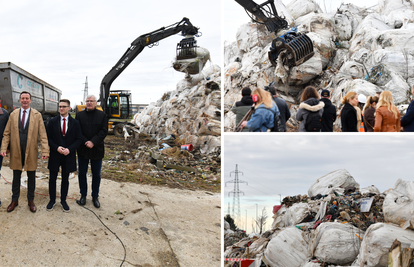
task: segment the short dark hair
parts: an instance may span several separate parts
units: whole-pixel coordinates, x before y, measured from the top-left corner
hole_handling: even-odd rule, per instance
[[[266,86],[265,89],[267,91],[273,96],[273,95],[277,95],[277,89],[273,86]]]
[[[21,95],[24,94],[29,94],[31,100],[31,96],[30,92],[26,91],[22,91],[20,94],[19,98],[21,98]]]
[[[250,88],[248,87],[244,87],[242,90],[242,96],[250,96],[252,92]]]
[[[70,105],[70,101],[67,99],[62,99],[58,102],[61,103],[59,102],[64,102],[68,104],[69,107]]]

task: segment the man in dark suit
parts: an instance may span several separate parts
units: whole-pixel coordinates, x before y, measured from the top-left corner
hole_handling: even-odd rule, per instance
[[[48,168],[50,172],[49,179],[49,190],[50,200],[46,208],[49,212],[52,210],[56,202],[56,183],[59,167],[61,167],[61,175],[62,179],[61,186],[61,205],[64,212],[69,212],[70,209],[66,201],[69,185],[69,174],[77,170],[76,161],[76,151],[82,141],[82,134],[79,122],[74,119],[69,115],[70,105],[70,101],[66,99],[61,99],[59,103],[59,110],[60,114],[50,120],[46,128],[47,132],[50,149],[50,155],[48,164]]]

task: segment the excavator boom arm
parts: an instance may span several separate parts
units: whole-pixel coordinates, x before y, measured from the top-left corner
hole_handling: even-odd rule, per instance
[[[110,96],[110,87],[113,82],[123,71],[142,51],[146,46],[150,46],[163,39],[181,32],[183,36],[188,35],[196,35],[198,32],[198,28],[192,25],[188,18],[183,18],[180,22],[167,26],[146,34],[141,35],[132,42],[130,47],[126,51],[116,64],[112,68],[104,77],[101,83],[100,88],[100,104],[104,112],[108,115],[110,114],[109,107],[107,107],[107,101]]]
[[[265,25],[270,32],[276,32],[280,29],[284,29],[288,27],[288,24],[286,20],[278,16],[278,14],[274,4],[274,0],[269,0],[259,5],[252,0],[234,0],[242,6],[249,12],[256,17],[257,20]]]

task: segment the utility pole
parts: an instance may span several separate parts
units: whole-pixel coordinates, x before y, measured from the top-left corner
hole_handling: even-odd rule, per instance
[[[240,191],[239,188],[239,184],[242,183],[246,183],[247,186],[247,182],[246,182],[239,180],[238,175],[239,173],[243,174],[242,172],[238,171],[238,166],[236,163],[236,167],[235,171],[230,172],[230,177],[233,172],[235,175],[235,179],[231,181],[226,182],[225,185],[227,185],[227,183],[234,183],[234,190],[230,192],[229,193],[229,197],[232,193],[233,194],[233,198],[232,215],[233,219],[237,218],[239,224],[241,222],[240,207],[240,197],[239,199],[240,194],[243,194],[244,196],[244,192]],[[235,208],[236,210],[236,216],[235,213]]]
[[[83,103],[81,104],[86,105],[86,99],[88,95],[88,80],[86,75],[86,79],[84,91]]]

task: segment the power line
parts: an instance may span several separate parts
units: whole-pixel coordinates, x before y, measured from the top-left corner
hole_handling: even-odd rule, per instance
[[[230,197],[230,194],[233,194],[233,200],[232,213],[232,217],[237,219],[239,221],[241,220],[240,209],[240,197],[239,197],[242,193],[244,196],[244,192],[240,191],[239,188],[239,184],[242,183],[246,183],[247,186],[247,182],[242,181],[238,179],[238,175],[239,173],[243,174],[242,172],[238,171],[238,166],[236,163],[236,167],[235,171],[230,172],[230,177],[232,172],[233,173],[235,174],[235,179],[231,181],[226,182],[225,184],[227,185],[227,183],[234,183],[234,190],[228,193]],[[235,205],[236,207],[236,218],[235,215]]]

